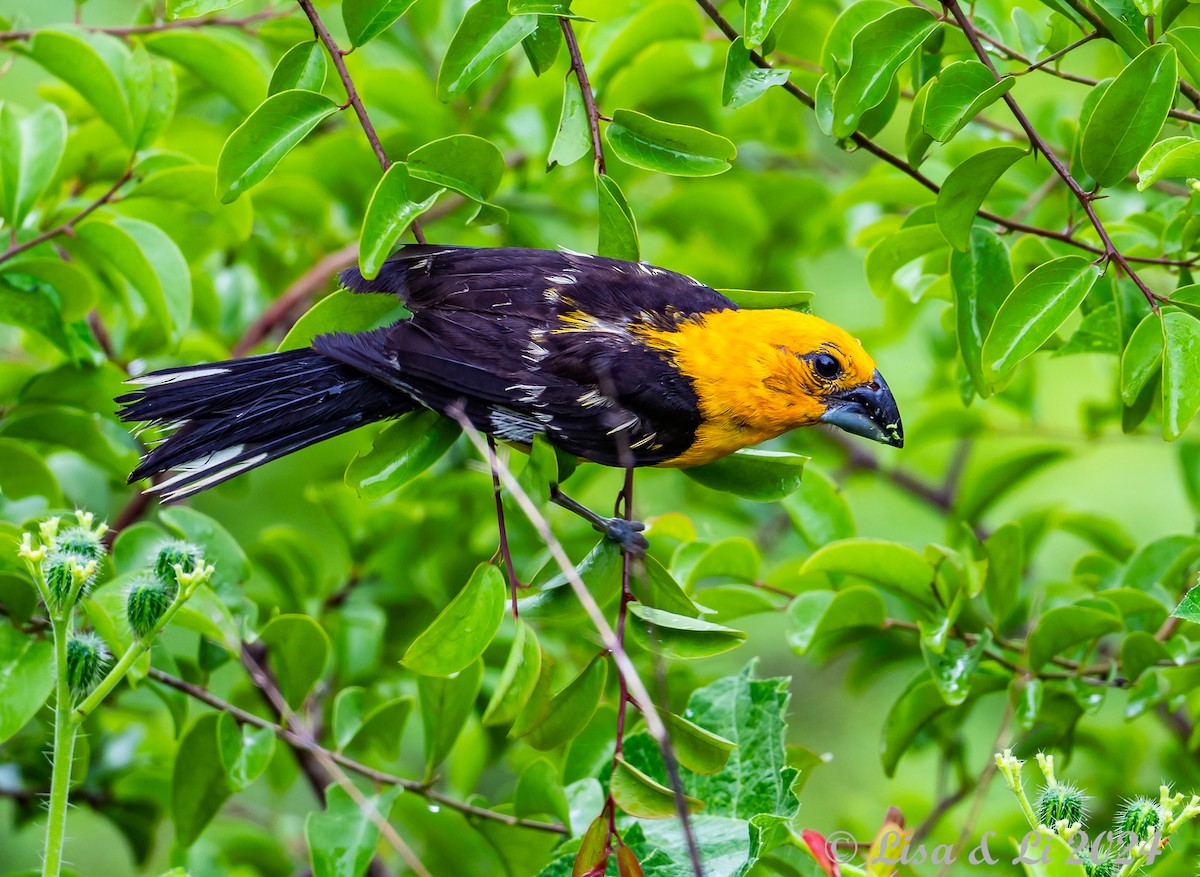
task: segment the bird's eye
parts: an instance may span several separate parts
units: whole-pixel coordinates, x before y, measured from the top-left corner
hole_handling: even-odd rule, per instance
[[[831,380],[837,378],[842,372],[842,367],[839,361],[833,356],[827,353],[816,354],[812,361],[814,370],[820,377]]]

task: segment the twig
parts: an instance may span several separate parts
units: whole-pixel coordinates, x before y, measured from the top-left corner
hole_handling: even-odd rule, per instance
[[[272,9],[241,18],[211,17],[154,22],[149,24],[113,27],[86,27],[85,30],[92,33],[102,33],[119,37],[183,29],[194,29],[208,27],[227,27],[245,29],[250,25],[262,21],[287,16],[291,11],[287,9]],[[35,30],[0,31],[0,43],[28,39],[32,38],[38,31]]]
[[[353,108],[363,130],[383,170],[387,171],[391,164],[359,95],[345,63],[344,54],[337,44],[317,12],[311,0],[297,0],[324,46],[335,67],[346,92],[348,105]],[[418,220],[414,218],[410,224],[412,234],[418,243],[425,244],[426,240]]]
[[[1072,51],[1084,45],[1092,40],[1100,37],[1099,31],[1092,31],[1081,38],[1061,49],[1034,63],[1030,64],[1027,68],[1016,75],[1020,75],[1040,69],[1044,66],[1060,59]]]
[[[71,234],[77,224],[101,207],[115,200],[117,193],[133,176],[133,168],[132,163],[124,173],[106,192],[75,215],[56,227],[47,231],[28,241],[10,246],[0,257],[0,263],[56,237],[60,235]]]
[[[1140,279],[1114,244],[1105,227],[1095,211],[1092,198],[1073,177],[1070,171],[1054,153],[1045,140],[1036,130],[1009,90],[1002,98],[1036,149],[1043,153],[1055,171],[1079,201],[1092,225],[1104,246],[1103,258],[1118,265],[1140,289],[1154,311],[1158,312],[1158,302],[1163,299],[1157,295]],[[980,41],[979,34],[956,0],[941,0],[943,6],[956,20],[981,61],[988,67],[996,81],[1000,82],[1002,78]]]
[[[606,173],[603,147],[599,127],[600,114],[570,19],[560,16],[560,23],[569,51],[571,62],[584,103],[588,119],[596,172],[602,175]]]
[[[1067,244],[1097,256],[1107,257],[1106,250],[1083,241],[1069,234],[1026,224],[981,209],[976,213],[980,218],[998,225],[1010,231],[1030,234]],[[859,132],[855,132],[850,139],[866,151],[904,173],[934,194],[940,192],[941,187],[899,156],[894,154]],[[710,0],[697,0],[698,5],[731,41],[738,37],[737,31],[721,14]],[[1155,257],[1144,257],[1122,256],[1123,261],[1177,267],[1192,266],[1200,257],[1184,260]],[[815,109],[815,99],[801,88],[789,80],[779,86],[810,109]],[[772,69],[772,65],[757,52],[751,51],[750,56],[753,63],[763,69]]]
[[[397,786],[461,813],[511,826],[560,834],[569,833],[564,825],[520,818],[456,800],[419,782],[377,770],[339,753],[326,749],[313,741],[304,739],[292,730],[243,710],[211,693],[204,687],[182,680],[151,666],[149,676],[156,681],[181,692],[220,711],[228,713],[237,721],[270,731],[290,746],[310,750],[319,749],[333,762],[380,785]]]

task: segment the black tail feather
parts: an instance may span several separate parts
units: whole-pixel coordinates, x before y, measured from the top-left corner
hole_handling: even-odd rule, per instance
[[[418,406],[409,396],[351,367],[306,349],[202,365],[161,370],[132,380],[137,390],[116,400],[124,406],[118,414],[125,421],[144,421],[173,431],[147,454],[129,477],[130,482],[172,470],[176,472],[150,489],[171,502],[208,488],[265,463],[355,428],[405,413]]]

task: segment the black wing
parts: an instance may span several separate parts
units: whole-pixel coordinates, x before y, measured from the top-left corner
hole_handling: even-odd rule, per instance
[[[481,249],[408,246],[390,260],[375,281],[367,282],[354,270],[342,275],[347,285],[354,290],[388,292],[400,296],[414,313],[413,318],[367,334],[321,336],[313,343],[317,350],[408,392],[427,407],[449,414],[459,406],[476,428],[506,440],[528,443],[539,433],[564,450],[608,465],[650,465],[679,456],[691,445],[700,422],[699,403],[690,382],[661,351],[649,349],[629,325],[643,322],[667,329],[703,313],[736,307],[727,298],[683,275],[635,263],[569,253],[526,249]]]

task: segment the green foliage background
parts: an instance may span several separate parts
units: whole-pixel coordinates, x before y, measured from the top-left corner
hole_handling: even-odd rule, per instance
[[[576,836],[600,809],[606,772],[615,734],[616,673],[609,668],[599,709],[572,743],[539,752],[480,720],[515,633],[507,620],[481,657],[481,687],[460,722],[430,714],[433,698],[399,659],[497,547],[489,472],[465,439],[399,490],[379,474],[424,426],[362,430],[252,472],[173,510],[142,506],[124,480],[140,451],[111,404],[128,374],[302,344],[316,332],[385,320],[393,306],[334,293],[334,269],[388,253],[408,217],[445,185],[420,223],[430,242],[567,248],[642,258],[726,289],[813,291],[812,311],[855,332],[878,361],[904,412],[907,446],[899,453],[814,429],[781,438],[775,448],[811,456],[800,490],[780,502],[752,503],[666,470],[637,473],[636,515],[650,521],[651,555],[715,621],[749,633],[745,644],[720,656],[662,662],[672,710],[758,657],[758,678],[792,677],[787,738],[803,783],[794,822],[786,797],[727,815],[871,838],[892,803],[946,844],[988,829],[1019,837],[1025,824],[988,767],[996,747],[1057,752],[1103,827],[1126,796],[1196,787],[1197,626],[1166,620],[1196,578],[1200,443],[1190,421],[1200,400],[1191,264],[1197,253],[1195,107],[1174,77],[1200,81],[1200,12],[1183,2],[987,0],[973,5],[975,28],[1012,51],[991,53],[1001,72],[1019,72],[1099,28],[1103,34],[1013,81],[1009,93],[1085,192],[1105,183],[1094,208],[1116,247],[1151,291],[1164,298],[1167,353],[1147,300],[1114,263],[1101,275],[1064,235],[1105,251],[1080,202],[1028,142],[960,28],[890,0],[748,3],[771,18],[748,39],[818,105],[816,115],[775,76],[754,80],[750,58],[689,0],[569,4],[604,122],[607,175],[598,193],[584,111],[553,14],[568,4],[542,4],[533,61],[516,47],[465,85],[439,70],[470,58],[453,40],[469,4],[423,0],[344,59],[395,169],[382,189],[376,158],[301,10],[284,4],[237,26],[156,29],[167,10],[94,0],[78,8],[86,28],[149,26],[123,40],[4,33],[0,151],[6,246],[30,241],[114,192],[73,231],[0,262],[0,704],[0,871],[38,867],[53,677],[34,594],[15,555],[21,529],[43,513],[81,507],[125,528],[82,617],[120,650],[126,576],[169,534],[195,540],[218,569],[210,594],[154,648],[154,667],[267,719],[272,710],[237,655],[243,642],[264,644],[283,692],[328,748],[337,748],[335,703],[390,704],[382,720],[344,745],[356,761],[494,810],[560,822],[567,786]],[[317,873],[358,873],[318,861],[358,810],[338,789],[325,817],[292,747],[280,741],[243,791],[221,766],[219,714],[160,683],[140,680],[89,718],[73,791],[66,859],[84,874],[292,874],[310,865],[306,818]],[[396,798],[391,821],[434,874],[565,873],[557,834],[472,820],[409,791]],[[265,141],[233,133],[264,100],[274,76],[314,86],[321,92],[281,111],[313,130],[256,185],[244,172]],[[572,605],[531,595],[526,619],[559,666],[556,690],[589,665],[600,640]],[[659,821],[623,825],[648,874],[691,873]],[[517,570],[541,586],[555,571],[537,534],[513,505],[509,517]],[[7,32],[72,22],[70,2],[0,2]],[[568,486],[592,508],[609,507],[621,474],[582,465]],[[596,545],[588,526],[550,506],[545,511],[573,560]],[[802,848],[785,840],[752,874],[817,874]],[[192,0],[168,11],[245,20],[263,7]],[[1196,849],[1185,832],[1158,868],[1191,873]],[[663,157],[654,119],[685,125],[680,155]],[[588,583],[615,600],[608,562],[585,566]],[[340,45],[349,45],[339,3],[317,5]],[[636,730],[626,743],[649,774],[662,767]],[[469,15],[508,22],[505,4],[483,0]],[[897,11],[872,49],[853,38]],[[978,205],[1035,233],[971,219]],[[630,646],[653,691],[658,661]],[[719,9],[743,33],[744,8],[730,1]],[[436,737],[450,753],[440,768],[426,764]],[[776,769],[766,745],[748,771]],[[396,873],[405,866],[385,842],[379,854]],[[914,176],[947,183],[941,200]],[[895,74],[860,88],[866,70]]]

